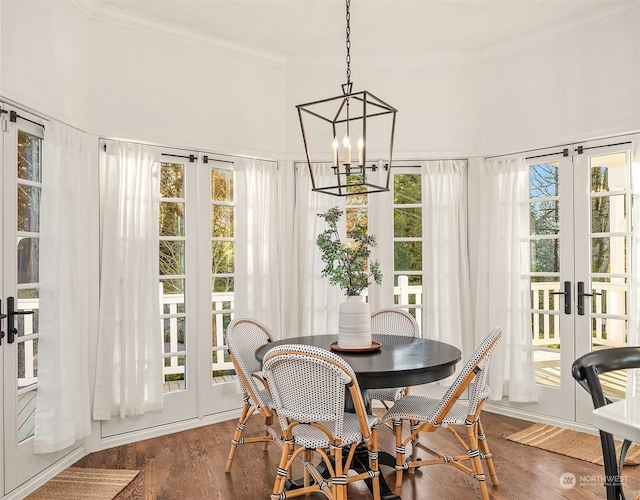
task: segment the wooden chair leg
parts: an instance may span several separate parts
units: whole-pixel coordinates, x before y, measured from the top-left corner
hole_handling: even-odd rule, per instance
[[[416,462],[418,459],[418,454],[419,446],[418,448],[419,438],[419,432],[416,432],[420,425],[420,422],[414,421],[409,422],[410,427],[410,431],[412,435],[415,433],[415,436],[411,440],[412,445],[411,460],[412,462]],[[408,470],[409,474],[415,474],[415,468],[409,468]]]
[[[346,500],[346,483],[343,477],[343,473],[346,476],[343,471],[342,448],[339,446],[333,449],[335,478],[334,476],[333,480],[334,488],[333,487],[334,497],[337,500]]]
[[[380,500],[379,472],[378,455],[377,429],[374,427],[372,430],[369,447],[369,464],[370,468],[375,474],[372,480],[374,500]]]
[[[480,450],[484,456],[492,483],[496,487],[499,483],[499,482],[488,443],[480,418],[477,422],[478,441]]]
[[[406,464],[405,449],[402,443],[402,420],[393,420],[395,438],[396,458],[396,467],[395,489],[394,491],[395,495],[399,496],[402,484],[403,471]]]
[[[292,454],[294,446],[292,441],[285,441],[282,452],[273,489],[271,499],[276,500],[280,499],[280,495],[284,490],[289,471],[287,465]]]
[[[310,473],[306,466],[303,469],[303,481],[304,487],[306,487],[310,486],[311,482]],[[305,463],[310,462],[311,462],[313,454],[313,452],[307,449],[304,453],[304,459]]]
[[[482,500],[489,500],[488,490],[486,483],[486,478],[483,471],[482,461],[480,457],[480,453],[478,447],[478,440],[477,436],[478,432],[477,427],[477,422],[468,422],[465,427],[469,446],[468,454],[470,459],[472,469],[479,484]]]
[[[273,416],[266,416],[268,417],[264,417],[265,431],[265,437],[270,437],[270,433],[267,427],[271,427],[273,424]],[[263,451],[267,451],[268,450],[269,442],[267,441],[266,440],[263,446]]]
[[[237,447],[237,445],[241,443],[241,439],[244,427],[250,415],[250,410],[251,406],[247,400],[246,395],[245,396],[245,401],[242,408],[241,415],[238,420],[235,432],[231,442],[231,446],[228,458],[225,469],[226,474],[230,472]]]

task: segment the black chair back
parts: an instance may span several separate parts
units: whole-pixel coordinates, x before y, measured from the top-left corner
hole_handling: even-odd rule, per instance
[[[572,374],[575,380],[590,394],[595,409],[601,407],[612,402],[604,393],[600,379],[600,375],[617,370],[640,368],[640,346],[632,346],[599,350],[588,353],[575,360],[572,366]],[[620,476],[627,451],[631,443],[627,440],[624,441],[621,450],[619,466],[617,461],[614,440],[613,436],[609,433],[600,431],[606,479],[607,500],[625,500]]]

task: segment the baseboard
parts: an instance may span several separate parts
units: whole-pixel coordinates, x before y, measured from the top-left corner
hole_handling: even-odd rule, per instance
[[[91,451],[98,451],[114,447],[163,436],[183,431],[214,424],[229,420],[237,420],[240,415],[240,409],[235,409],[206,416],[202,418],[196,418],[175,422],[168,424],[106,437],[100,440],[100,449]]]
[[[554,425],[560,427],[574,430],[591,434],[598,434],[598,430],[587,424],[577,422],[534,413],[503,405],[487,402],[484,407],[483,411],[515,418],[533,423],[541,423]]]
[[[61,472],[71,466],[86,455],[84,447],[80,446],[34,477],[17,488],[0,498],[3,500],[22,500],[41,486]]]

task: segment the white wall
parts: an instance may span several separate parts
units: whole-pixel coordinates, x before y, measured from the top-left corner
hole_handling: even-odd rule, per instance
[[[0,29],[0,51],[0,96],[13,100],[17,103],[81,128],[86,128],[90,111],[87,95],[88,91],[89,29],[88,19],[73,6],[67,2],[3,0],[0,5],[2,11]]]
[[[394,157],[409,159],[444,156],[451,157],[465,157],[473,154],[472,146],[475,142],[474,102],[472,91],[472,80],[467,67],[459,64],[425,63],[419,61],[411,65],[381,66],[352,64],[353,91],[368,91],[397,109]],[[287,150],[296,159],[303,159],[304,151],[295,105],[341,95],[341,86],[346,80],[344,63],[340,53],[335,55],[338,65],[331,67],[324,65],[290,68],[287,78],[288,89],[287,102],[288,133]]]
[[[107,136],[122,137],[167,145],[190,147],[231,154],[264,155],[273,158],[281,157],[285,149],[284,133],[285,123],[283,112],[286,87],[284,66],[270,61],[263,63],[238,54],[223,52],[194,40],[181,40],[110,23],[93,20],[91,38],[92,49],[91,78],[92,128]]]
[[[313,63],[286,68],[284,60],[231,50],[157,24],[138,25],[103,11],[82,11],[67,1],[3,0],[1,6],[0,95],[95,134],[226,153],[302,159],[303,151],[295,104],[337,95],[345,79],[342,55],[337,53],[335,65]],[[497,154],[640,130],[640,14],[587,30],[469,63],[416,61],[411,65],[382,62],[374,65],[354,59],[351,67],[355,90],[368,90],[398,109],[395,158]]]
[[[128,19],[111,14],[104,10],[80,11],[75,5],[65,1],[29,1],[3,0],[1,6],[1,67],[0,96],[97,135],[231,154],[281,157],[285,150],[285,63],[277,58],[217,45],[194,34],[172,31],[171,27],[150,23],[133,27]]]
[[[552,146],[640,130],[640,12],[634,16],[545,42],[491,59],[478,66],[479,86],[477,93],[478,111],[476,118],[477,144],[475,150],[482,155],[499,154]]]

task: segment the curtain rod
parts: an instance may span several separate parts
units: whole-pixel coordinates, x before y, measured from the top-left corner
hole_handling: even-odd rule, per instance
[[[547,148],[539,148],[494,155],[482,157],[484,160],[509,156],[531,153],[545,149],[550,149],[561,148],[560,152],[552,153],[548,153],[541,155],[528,157],[528,159],[556,154],[563,153],[564,149],[579,143],[589,142],[599,140],[615,139],[621,137],[638,134],[640,130],[608,136],[577,141],[570,143],[551,146]],[[608,146],[620,145],[629,143],[629,141],[620,143],[589,147],[584,149],[589,149]]]

